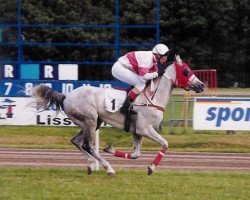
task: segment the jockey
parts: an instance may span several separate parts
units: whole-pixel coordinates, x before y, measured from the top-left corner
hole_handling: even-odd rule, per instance
[[[120,110],[121,113],[125,114],[129,112],[130,107],[132,103],[135,99],[146,86],[146,82],[154,78],[158,77],[158,70],[157,63],[163,66],[166,62],[168,57],[169,49],[166,45],[162,44],[158,44],[150,51],[136,51],[130,52],[123,56],[119,58],[117,62],[115,62],[112,68],[112,75],[116,78],[130,85],[135,86],[129,93],[123,105]],[[136,111],[130,110],[132,114],[136,114]]]

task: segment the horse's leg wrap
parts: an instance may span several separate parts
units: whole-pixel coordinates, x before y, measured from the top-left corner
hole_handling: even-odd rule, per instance
[[[116,150],[110,145],[107,145],[103,150],[103,151],[111,154],[117,157],[120,157],[130,159],[135,159],[139,158],[141,154],[140,150],[141,146],[142,136],[136,135],[138,134],[133,134],[134,150],[134,152],[132,153],[124,152]]]
[[[154,160],[148,167],[148,175],[151,175],[154,171],[157,166],[158,164],[159,166],[159,164],[166,152],[166,149],[161,149],[159,153],[157,155]]]
[[[128,153],[119,151],[115,151],[114,155],[117,157],[121,157],[125,158],[132,159],[131,153]]]
[[[161,149],[157,156],[155,158],[153,162],[156,166],[160,163],[161,160],[164,156],[166,152],[166,149]]]

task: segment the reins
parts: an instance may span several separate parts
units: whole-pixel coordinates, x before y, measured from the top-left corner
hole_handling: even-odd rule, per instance
[[[156,105],[153,103],[152,102],[148,97],[146,94],[146,90],[143,90],[143,93],[147,100],[150,104],[143,104],[146,106],[154,107],[163,112],[165,111],[165,108],[164,108],[160,106]],[[155,95],[155,92],[154,93]]]
[[[166,111],[164,110],[166,109],[161,106],[154,104],[152,101],[154,98],[159,86],[159,82],[157,86],[157,87],[154,92],[151,98],[151,101],[150,98],[147,96],[146,91],[146,87],[142,92],[142,93],[146,98],[147,102],[148,102],[150,103],[134,104],[132,105],[135,106],[143,106],[154,107],[159,110],[163,112]],[[164,76],[171,81],[172,81],[173,84],[175,84],[175,80],[174,82],[165,72],[163,75]]]
[[[146,98],[147,102],[148,102],[150,103],[135,104],[132,105],[134,106],[141,106],[154,107],[159,110],[163,112],[166,111],[164,110],[166,109],[161,106],[159,106],[153,103],[152,101],[154,97],[159,86],[159,82],[157,86],[157,87],[153,94],[150,101],[150,98],[147,96],[146,91],[146,87],[142,92],[142,93]]]

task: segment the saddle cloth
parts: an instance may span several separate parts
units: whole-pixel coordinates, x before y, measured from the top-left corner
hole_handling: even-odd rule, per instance
[[[118,90],[117,90],[113,88],[107,88],[105,92],[105,107],[108,112],[110,112],[114,113],[119,110],[124,102],[127,95],[126,91]]]

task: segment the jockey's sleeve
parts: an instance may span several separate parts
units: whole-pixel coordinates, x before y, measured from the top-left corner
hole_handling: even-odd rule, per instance
[[[149,73],[149,68],[145,67],[138,67],[138,72],[139,76],[143,76],[147,73]]]
[[[153,68],[152,66],[149,71],[150,73],[157,72],[158,72],[158,67],[156,63],[154,66],[153,64]]]
[[[156,63],[155,66],[154,64],[151,68],[145,67],[138,67],[138,71],[140,76],[144,76],[147,72],[148,73],[158,72],[158,68]]]
[[[140,54],[139,57],[136,57],[136,52],[130,52],[126,54],[126,55],[133,69],[139,76],[143,76],[147,73],[157,72],[158,70],[156,62],[153,66],[150,67],[150,66],[153,62],[154,64],[154,60],[150,61],[147,63],[141,61],[144,61],[145,54]],[[152,62],[151,64],[150,63],[151,62]]]

